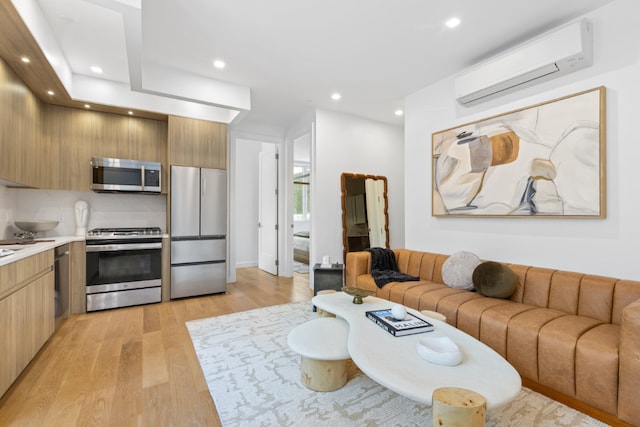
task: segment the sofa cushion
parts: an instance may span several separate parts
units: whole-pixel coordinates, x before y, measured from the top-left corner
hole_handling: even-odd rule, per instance
[[[617,407],[618,383],[620,331],[620,325],[602,324],[588,331],[579,338],[576,348],[576,394],[577,398],[599,409],[609,413],[616,413]]]
[[[564,312],[558,310],[542,308],[538,308],[522,312],[510,319],[507,331],[507,355],[506,359],[511,363],[522,376],[535,382],[539,382],[538,353],[538,337],[541,329],[548,323],[553,320],[566,315]]]
[[[465,251],[461,251],[455,253],[448,258],[447,258],[442,267],[442,277],[445,284],[449,287],[468,290],[473,288],[472,274],[474,270],[481,262],[478,256],[470,252]]]
[[[423,295],[426,293],[441,289],[447,288],[445,284],[428,281],[419,281],[419,286],[413,287],[407,290],[404,296],[403,304],[409,307],[413,308],[417,310],[421,310],[420,305],[420,301]],[[378,292],[376,296],[380,296]]]
[[[566,315],[550,321],[541,328],[538,337],[538,367],[539,383],[569,396],[576,397],[576,352],[578,340],[581,336],[602,323],[598,320],[582,316]]]
[[[517,281],[514,272],[507,266],[498,262],[489,261],[479,264],[472,273],[473,284],[476,290],[484,296],[498,298],[508,298],[512,295],[516,288]]]

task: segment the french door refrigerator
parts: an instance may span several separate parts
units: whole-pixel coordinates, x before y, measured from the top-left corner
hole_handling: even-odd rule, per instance
[[[225,170],[175,166],[171,166],[171,231],[171,299],[208,294],[226,292],[226,243],[227,221],[227,176]]]

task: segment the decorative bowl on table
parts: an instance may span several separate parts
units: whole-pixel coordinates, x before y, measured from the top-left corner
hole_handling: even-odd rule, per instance
[[[347,294],[354,297],[352,302],[355,304],[362,304],[364,298],[375,293],[375,291],[354,287],[342,287],[341,290]]]
[[[421,358],[431,363],[448,366],[453,366],[459,364],[463,358],[462,353],[457,345],[447,336],[427,336],[420,339],[416,344],[416,350]]]

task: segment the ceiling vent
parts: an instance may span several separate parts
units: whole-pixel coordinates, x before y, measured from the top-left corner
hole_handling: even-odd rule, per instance
[[[457,77],[455,81],[455,93],[457,101],[464,106],[476,104],[534,84],[570,73],[592,65],[593,59],[592,25],[586,18],[546,33],[527,42],[494,57],[474,67]]]

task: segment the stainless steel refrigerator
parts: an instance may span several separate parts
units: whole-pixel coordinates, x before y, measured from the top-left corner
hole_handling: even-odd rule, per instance
[[[226,292],[226,243],[227,221],[227,175],[225,170],[175,166],[171,167],[171,299]]]

